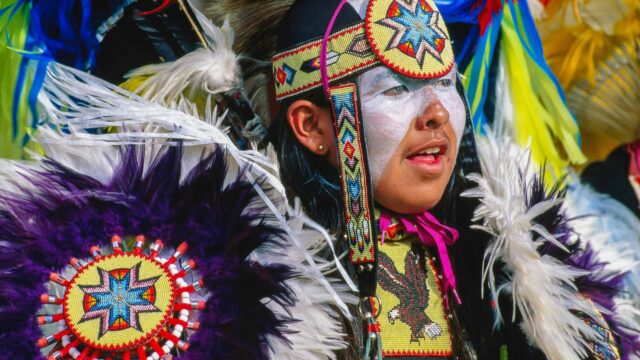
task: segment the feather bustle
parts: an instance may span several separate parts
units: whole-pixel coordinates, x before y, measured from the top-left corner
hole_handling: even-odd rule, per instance
[[[532,166],[529,153],[520,149],[507,138],[497,139],[488,131],[488,137],[480,140],[478,145],[484,175],[474,174],[468,178],[478,184],[477,188],[465,193],[466,196],[479,198],[482,204],[475,210],[475,219],[482,222],[477,227],[493,235],[495,239],[486,250],[483,277],[490,289],[492,298],[499,299],[502,292],[509,293],[513,303],[514,315],[517,310],[522,317],[521,327],[533,344],[541,349],[549,359],[582,359],[588,354],[586,347],[589,342],[598,342],[600,338],[591,327],[584,322],[582,315],[599,324],[599,313],[593,303],[580,294],[577,283],[580,278],[588,274],[586,270],[564,262],[545,252],[553,251],[570,254],[572,244],[567,242],[566,232],[555,233],[562,222],[558,212],[561,202],[562,191],[558,188],[546,193],[540,176]],[[503,263],[503,268],[509,278],[500,284],[494,273],[498,262]],[[540,223],[556,228],[548,229]]]
[[[271,202],[273,206],[266,212],[277,215],[262,225],[286,230],[287,245],[281,243],[260,247],[248,257],[263,267],[277,267],[292,268],[298,275],[284,279],[284,286],[292,290],[297,302],[271,301],[266,305],[277,319],[294,317],[302,321],[282,322],[281,334],[286,334],[287,341],[282,342],[279,334],[268,335],[268,348],[276,358],[299,359],[335,359],[335,351],[348,346],[343,340],[342,321],[338,312],[345,304],[355,301],[348,288],[335,282],[330,285],[322,273],[336,268],[335,263],[320,259],[315,254],[327,245],[328,235],[306,219],[305,225],[324,235],[291,229],[294,223],[287,224],[275,219],[286,202],[280,183],[273,173],[276,166],[255,150],[239,151],[218,126],[220,119],[214,112],[206,113],[202,122],[195,108],[185,103],[179,103],[170,108],[155,104],[90,76],[57,64],[52,64],[40,99],[48,119],[53,128],[43,127],[37,137],[48,153],[61,163],[57,165],[75,174],[88,174],[99,183],[104,184],[116,177],[128,178],[139,167],[156,167],[154,159],[158,159],[168,146],[183,143],[181,155],[174,158],[177,168],[163,169],[171,180],[157,178],[153,182],[154,186],[164,186],[163,181],[178,181],[181,185],[191,181],[187,175],[201,165],[202,158],[208,156],[218,148],[216,154],[225,157],[227,168],[217,168],[216,174],[226,174],[225,180],[205,181],[206,186],[233,183],[235,173],[248,180],[254,190],[263,189],[259,193],[261,201],[252,201],[247,212]],[[146,155],[141,158],[126,156],[118,149],[133,144]],[[20,177],[13,173],[15,165],[0,167],[10,172],[0,177],[10,180]],[[32,186],[22,181],[23,193],[30,193],[41,184]],[[305,218],[298,210],[291,220]],[[235,201],[239,194],[229,195],[229,201]],[[256,178],[264,179],[259,185],[251,182]],[[288,256],[267,257],[273,252]],[[212,350],[204,345],[193,349]],[[315,261],[309,261],[305,253],[311,254]],[[160,225],[161,231],[174,231]],[[99,131],[109,127],[109,132]],[[329,285],[333,292],[326,290]],[[245,166],[245,172],[239,172]]]

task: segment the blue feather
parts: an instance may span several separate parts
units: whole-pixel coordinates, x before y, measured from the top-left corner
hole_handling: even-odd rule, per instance
[[[533,19],[526,2],[520,1],[514,4],[512,1],[507,1],[508,4],[513,14],[520,14],[520,16],[515,16],[514,21],[521,26],[516,26],[517,32],[520,39],[529,56],[537,63],[540,68],[544,70],[554,83],[563,101],[566,102],[564,91],[555,75],[550,68],[544,56],[544,52],[541,40]]]
[[[478,0],[435,0],[435,3],[445,19],[446,19],[447,23],[461,23],[474,24],[478,22],[478,15],[484,4],[484,0],[483,1],[482,5],[478,5]]]
[[[48,56],[58,62],[84,70],[89,70],[94,65],[96,55],[100,42],[108,28],[105,24],[113,23],[113,19],[121,16],[125,8],[133,2],[133,0],[104,1],[84,0],[32,0],[33,14],[32,28],[33,36],[40,41],[45,52]]]

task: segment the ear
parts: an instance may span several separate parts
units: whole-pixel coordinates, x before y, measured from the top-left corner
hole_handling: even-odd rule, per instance
[[[311,152],[319,156],[325,157],[333,166],[338,167],[335,148],[333,120],[331,113],[328,109],[318,106],[312,102],[307,100],[295,100],[289,107],[287,113],[287,119],[292,130],[299,142]]]

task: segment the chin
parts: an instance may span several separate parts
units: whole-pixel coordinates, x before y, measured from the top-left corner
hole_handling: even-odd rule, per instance
[[[445,166],[443,170],[436,176],[422,174],[412,167],[405,167],[400,166],[393,168],[389,168],[378,183],[374,191],[374,196],[377,202],[385,208],[396,213],[403,214],[419,214],[434,208],[440,201],[443,196],[451,175],[452,170],[452,166]],[[446,165],[451,164],[448,161]]]
[[[438,203],[442,197],[442,193],[437,197],[430,196],[418,197],[415,196],[415,192],[409,192],[406,194],[396,194],[396,196],[391,196],[387,197],[385,196],[379,201],[380,197],[376,197],[376,200],[385,208],[396,213],[403,214],[419,214],[434,208]]]

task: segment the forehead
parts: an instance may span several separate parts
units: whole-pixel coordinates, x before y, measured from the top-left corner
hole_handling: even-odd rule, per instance
[[[420,83],[427,84],[436,80],[445,78],[455,80],[457,72],[455,65],[447,74],[431,79],[415,79],[404,76],[383,65],[379,65],[369,69],[358,75],[358,82],[365,84],[374,84],[385,79],[394,79],[400,82],[415,83]]]

